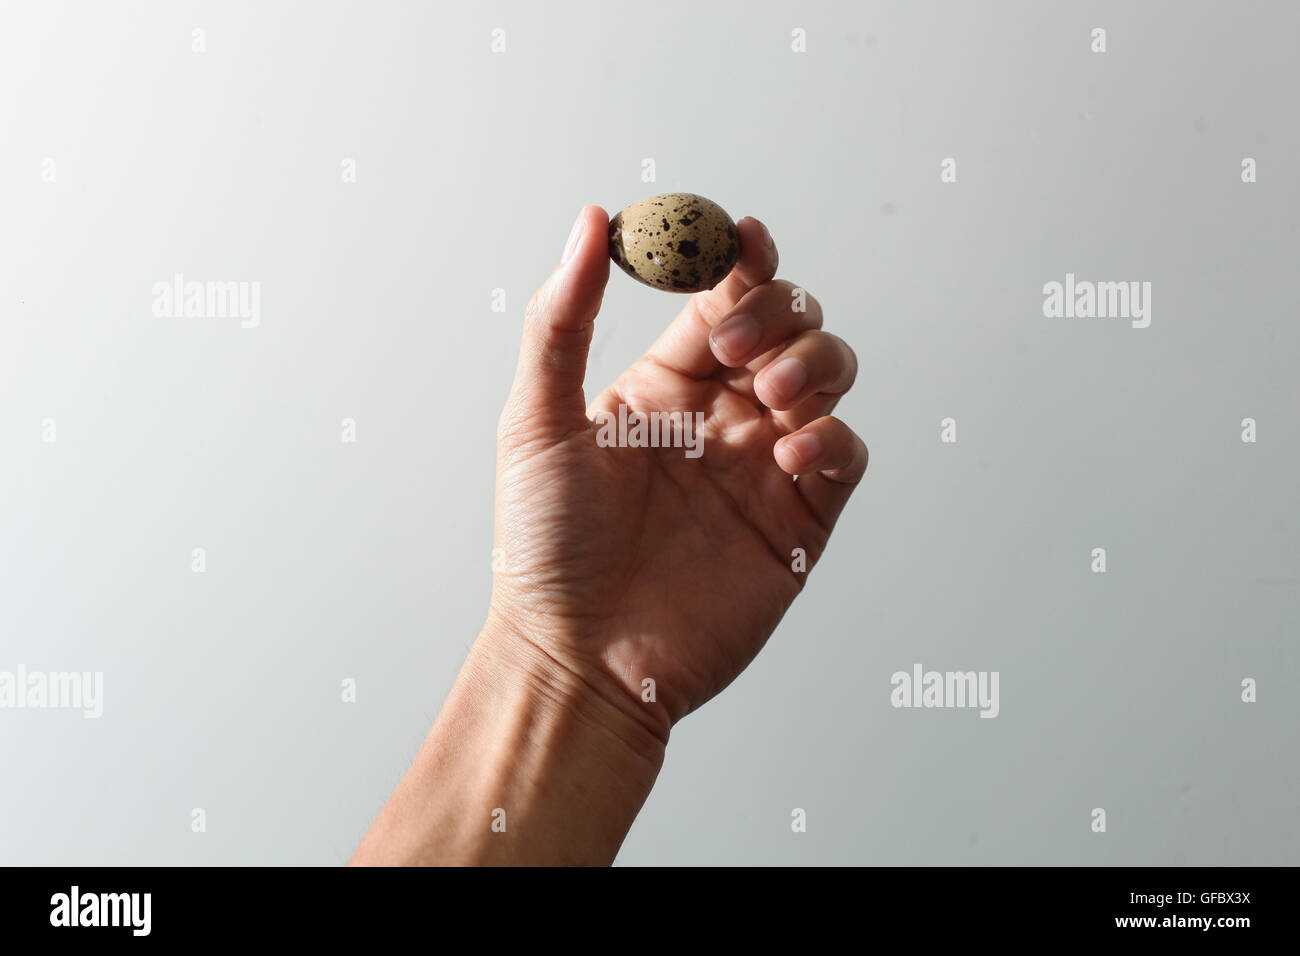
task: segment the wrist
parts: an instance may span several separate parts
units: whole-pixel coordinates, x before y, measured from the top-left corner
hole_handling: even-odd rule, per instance
[[[548,632],[532,632],[516,623],[517,616],[502,612],[493,606],[466,663],[474,665],[475,673],[509,675],[568,713],[584,716],[631,752],[660,766],[672,726],[665,708],[645,705],[634,689],[616,679],[600,661],[585,659],[571,648],[584,642],[570,638],[558,639]]]
[[[611,863],[662,766],[667,732],[636,713],[634,701],[597,672],[566,665],[495,612],[491,613],[414,764],[356,852],[355,863],[513,864],[606,864]]]

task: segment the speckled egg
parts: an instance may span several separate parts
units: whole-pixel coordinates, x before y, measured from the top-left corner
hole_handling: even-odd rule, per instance
[[[651,287],[673,292],[691,293],[712,289],[726,276],[736,262],[739,246],[735,223],[720,206],[698,195],[682,193],[672,193],[652,197],[630,205],[617,214],[610,223],[609,244],[611,258],[631,277]]]

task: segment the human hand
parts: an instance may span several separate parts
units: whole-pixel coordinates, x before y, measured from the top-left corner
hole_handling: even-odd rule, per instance
[[[606,213],[592,205],[581,212],[561,264],[529,303],[516,381],[499,423],[495,532],[498,557],[490,617],[598,690],[666,740],[670,726],[730,684],[756,655],[800,590],[867,463],[867,448],[847,425],[829,415],[856,375],[857,359],[843,340],[822,330],[822,307],[788,282],[773,280],[779,257],[767,229],[754,218],[739,222],[740,256],[733,271],[713,290],[695,294],[656,344],[587,406],[583,390],[588,349],[609,273]],[[635,412],[700,413],[702,454],[689,458],[682,448],[600,446],[596,417],[619,414],[620,404]],[[655,703],[642,700],[646,678],[654,680]]]

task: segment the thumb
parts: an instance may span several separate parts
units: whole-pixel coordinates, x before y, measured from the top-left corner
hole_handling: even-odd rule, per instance
[[[584,207],[574,224],[559,265],[528,304],[511,404],[530,421],[564,427],[586,421],[583,388],[588,352],[609,273],[608,216],[599,205]]]

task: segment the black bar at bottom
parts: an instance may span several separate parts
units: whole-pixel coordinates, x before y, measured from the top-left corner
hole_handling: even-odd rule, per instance
[[[659,945],[674,941],[734,943],[788,929],[810,941],[845,932],[861,941],[887,939],[896,931],[923,942],[948,939],[1015,940],[1131,937],[1139,944],[1169,940],[1179,945],[1198,937],[1226,945],[1257,933],[1290,936],[1296,871],[1290,868],[1047,868],[681,869],[615,868],[611,870],[461,869],[399,870],[254,868],[0,868],[0,931],[7,944],[21,939],[69,937],[79,943],[154,939],[172,942],[381,941],[416,937],[432,945],[451,944],[465,933],[495,943],[509,930],[584,946]]]

